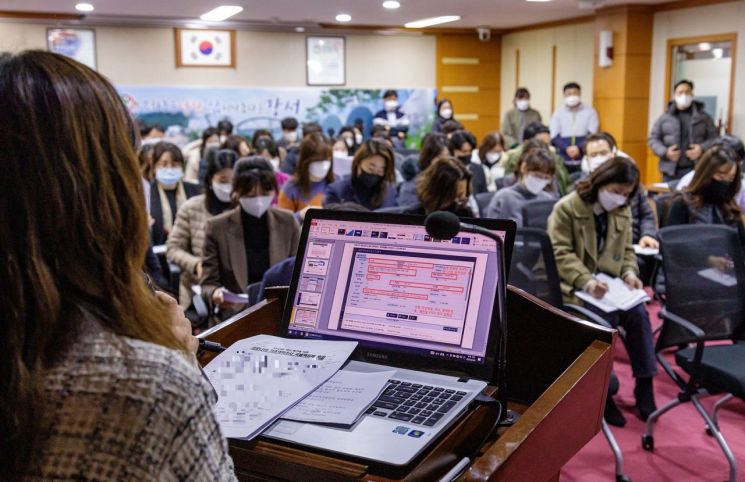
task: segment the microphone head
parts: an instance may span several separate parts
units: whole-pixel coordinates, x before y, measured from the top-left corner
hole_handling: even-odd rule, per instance
[[[445,240],[449,240],[460,232],[461,224],[459,218],[451,212],[445,211],[437,211],[428,215],[425,220],[425,227],[428,234],[436,239]]]

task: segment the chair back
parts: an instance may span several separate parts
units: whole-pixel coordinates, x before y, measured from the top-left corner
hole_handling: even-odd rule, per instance
[[[483,193],[478,193],[474,195],[476,202],[478,206],[480,217],[486,217],[486,212],[489,205],[496,192],[481,192]]]
[[[549,200],[536,200],[530,201],[524,205],[522,209],[523,227],[538,228],[546,231],[548,218],[552,211],[554,206],[558,200],[554,199]]]
[[[556,266],[552,245],[546,231],[538,228],[518,228],[516,234],[511,263],[508,282],[517,287],[556,307],[562,307],[562,295],[560,285],[560,280]]]
[[[658,232],[665,276],[666,295],[665,306],[666,311],[683,318],[705,332],[705,340],[716,340],[731,339],[741,333],[745,312],[745,256],[736,230],[725,225],[713,225],[696,224],[665,227]],[[658,350],[695,341],[694,336],[674,323],[665,321],[657,345]]]

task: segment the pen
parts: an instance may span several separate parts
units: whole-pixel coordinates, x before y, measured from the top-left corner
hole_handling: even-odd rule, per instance
[[[206,351],[217,352],[223,352],[226,348],[219,343],[210,341],[203,339],[199,339],[199,348]]]
[[[468,457],[464,457],[449,471],[445,475],[439,479],[439,482],[449,482],[454,479],[468,466],[471,461]]]

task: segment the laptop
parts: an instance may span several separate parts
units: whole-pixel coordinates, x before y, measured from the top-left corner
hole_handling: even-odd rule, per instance
[[[423,217],[388,214],[309,210],[305,218],[283,320],[286,336],[296,338],[358,341],[358,347],[343,369],[355,372],[396,371],[379,397],[353,426],[347,428],[283,420],[279,420],[262,434],[268,438],[390,466],[406,466],[467,412],[473,401],[494,378],[500,323],[495,294],[500,280],[496,241],[482,235],[462,233],[448,241],[433,239],[425,232]],[[513,221],[476,219],[469,221],[493,231],[502,238],[508,267],[516,229]]]

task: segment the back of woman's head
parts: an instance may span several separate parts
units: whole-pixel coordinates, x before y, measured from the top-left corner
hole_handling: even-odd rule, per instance
[[[686,191],[690,193],[692,202],[697,208],[706,203],[717,204],[723,208],[728,221],[735,219],[740,212],[735,199],[741,188],[741,160],[736,151],[727,145],[723,144],[718,144],[706,151],[697,163],[694,176]],[[731,181],[720,181],[714,177],[722,171],[734,172],[734,176]]]
[[[617,156],[604,163],[594,170],[591,175],[577,184],[576,192],[585,202],[594,203],[598,201],[598,193],[604,187],[610,184],[632,185],[633,189],[627,199],[633,198],[637,191],[639,186],[640,174],[638,168],[632,160],[626,157]]]
[[[466,196],[470,195],[471,174],[467,167],[455,159],[448,157],[436,159],[425,171],[421,173],[417,181],[417,195],[422,205],[427,213],[450,206],[456,200],[459,181],[466,181]]]
[[[240,157],[241,153],[241,145],[245,143],[246,147],[248,147],[248,143],[245,137],[238,135],[231,134],[227,136],[220,146],[221,149],[229,149],[235,151]]]
[[[257,139],[255,149],[257,154],[261,154],[265,151],[272,158],[279,158],[279,150],[276,144],[272,137],[266,136],[262,136]]]
[[[476,148],[476,141],[475,136],[471,133],[462,129],[457,131],[453,132],[449,140],[449,147],[451,154],[456,150],[463,150],[465,144],[468,143],[472,149]]]
[[[448,140],[445,135],[437,133],[427,134],[423,139],[417,166],[420,172],[422,172],[430,166],[432,162],[443,154],[443,150],[448,148]]]
[[[136,152],[137,130],[114,87],[99,73],[66,57],[42,51],[29,51],[0,57],[0,186],[3,194],[0,200],[0,305],[3,320],[0,327],[3,348],[0,352],[0,384],[3,388],[3,402],[0,406],[0,450],[5,461],[2,474],[10,477],[25,470],[33,453],[34,434],[38,427],[43,370],[56,362],[74,340],[81,318],[87,314],[116,333],[181,349],[167,324],[168,315],[146,287],[141,272],[148,243],[148,226]]]

